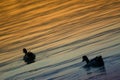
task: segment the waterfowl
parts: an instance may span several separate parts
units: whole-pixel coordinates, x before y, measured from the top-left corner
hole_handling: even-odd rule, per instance
[[[83,67],[99,67],[104,66],[104,62],[102,56],[98,56],[90,60],[88,58],[85,54],[82,58],[84,62],[85,60],[87,64]]]
[[[23,53],[25,53],[24,57],[23,58],[24,61],[28,64],[35,62],[35,56],[36,58],[35,54],[31,53],[33,52],[28,52],[27,49],[23,48]]]

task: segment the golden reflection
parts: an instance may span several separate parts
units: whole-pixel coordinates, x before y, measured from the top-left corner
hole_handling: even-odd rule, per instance
[[[119,21],[120,23],[120,1],[118,0],[88,0],[0,0],[0,52],[0,62],[6,61],[10,59],[16,58],[22,55],[23,55],[21,51],[23,47],[27,47],[29,49],[33,50],[37,53],[41,54],[40,51],[49,50],[47,51],[59,52],[57,51],[66,49],[68,51],[75,48],[76,47],[90,42],[91,41],[97,41],[101,40],[101,43],[93,43],[92,45],[93,45],[100,46],[97,44],[102,44],[102,40],[108,39],[105,37],[111,36],[111,40],[113,36],[119,39],[118,33],[119,34],[120,27]],[[112,41],[112,42],[108,40],[108,44],[106,41],[107,47],[118,42],[116,40]],[[87,44],[85,49],[88,48],[90,49],[95,47],[90,45],[92,44]],[[79,48],[81,52],[85,50],[83,49],[82,51],[81,47]]]

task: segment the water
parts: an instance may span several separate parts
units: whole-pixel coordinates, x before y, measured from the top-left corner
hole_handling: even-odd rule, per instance
[[[120,78],[118,74],[120,69],[118,66],[120,66],[120,35],[120,1],[118,0],[61,0],[43,0],[18,1],[13,0],[5,1],[1,0],[0,3],[0,45],[0,76],[1,80],[5,79],[8,80],[25,80],[23,79],[30,80],[108,80],[119,80]],[[105,63],[105,67],[99,68],[85,69],[82,67],[85,63],[80,62],[82,61],[81,57],[86,54],[91,59],[98,55],[102,55],[104,59]],[[28,65],[25,64],[22,59],[23,55],[22,50],[24,47],[31,51],[35,53],[37,57],[35,63]],[[109,73],[115,73],[112,75]]]

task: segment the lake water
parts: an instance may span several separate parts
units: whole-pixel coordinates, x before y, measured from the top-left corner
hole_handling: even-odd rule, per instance
[[[120,7],[120,0],[1,0],[0,3],[0,80],[120,80],[120,67],[119,69],[120,63]],[[85,64],[81,58],[83,55],[87,55],[91,59],[97,56],[102,55],[105,63],[105,67],[95,68],[82,68]],[[28,65],[22,60],[24,55],[22,51],[23,48],[27,48],[30,51],[34,52],[36,55],[36,62]]]

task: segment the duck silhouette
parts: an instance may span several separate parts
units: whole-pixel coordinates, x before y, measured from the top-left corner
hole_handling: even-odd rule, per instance
[[[24,61],[28,64],[35,62],[35,56],[36,58],[35,54],[31,53],[33,52],[28,52],[26,48],[23,48],[23,53],[25,53],[24,57],[23,58]]]
[[[82,58],[84,62],[85,60],[87,64],[83,67],[99,67],[104,66],[104,62],[102,56],[98,56],[90,60],[88,58],[85,54]]]

